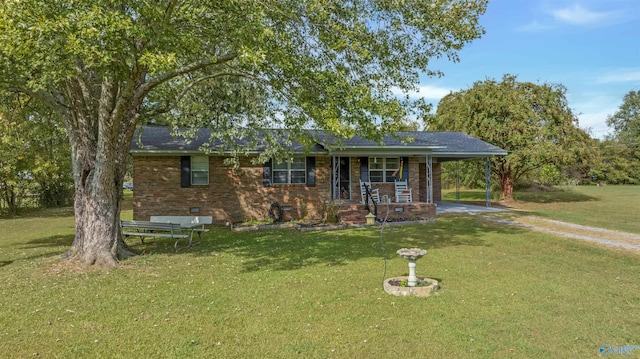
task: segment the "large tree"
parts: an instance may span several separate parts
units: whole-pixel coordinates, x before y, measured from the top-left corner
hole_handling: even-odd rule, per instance
[[[238,136],[250,136],[252,129],[277,125],[288,129],[295,135],[303,128],[319,128],[344,138],[357,133],[376,138],[380,128],[391,131],[405,118],[425,109],[424,103],[417,104],[393,95],[394,87],[407,91],[416,85],[420,73],[439,74],[428,66],[431,59],[445,56],[455,61],[461,46],[483,34],[477,19],[485,10],[487,0],[435,0],[431,1],[357,0],[344,2],[329,0],[177,0],[155,1],[123,0],[5,0],[0,8],[0,85],[47,103],[59,113],[67,130],[71,147],[75,187],[75,238],[68,255],[87,264],[118,265],[117,257],[128,254],[119,230],[121,187],[126,167],[126,157],[137,125],[163,114],[192,126],[209,125],[220,138],[230,140]]]
[[[617,112],[607,118],[607,124],[613,127],[614,131],[614,137],[625,144],[640,146],[640,91],[631,91],[624,96],[623,101]]]
[[[600,180],[605,180],[610,183],[629,184],[636,184],[640,183],[640,91],[631,91],[624,96],[623,101],[618,110],[612,115],[608,117],[607,124],[613,127],[613,134],[601,144],[601,149],[603,157],[603,161],[594,170],[594,177]]]
[[[514,183],[525,174],[546,165],[562,166],[591,158],[593,142],[587,133],[578,127],[578,121],[569,107],[565,96],[566,90],[562,85],[544,84],[517,81],[517,77],[507,74],[499,81],[492,79],[477,82],[470,88],[446,95],[440,102],[435,116],[429,119],[428,130],[444,130],[461,131],[480,138],[509,152],[507,156],[492,158],[492,172],[498,179],[501,186],[503,199],[511,201]]]
[[[601,160],[591,167],[589,174],[592,180],[612,184],[640,184],[640,154],[637,150],[638,147],[632,144],[627,144],[615,138],[608,138],[599,143],[599,147]]]

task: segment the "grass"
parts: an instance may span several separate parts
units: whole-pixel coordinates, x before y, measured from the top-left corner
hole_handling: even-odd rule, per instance
[[[492,223],[475,216],[442,216],[433,224],[386,227],[381,245],[378,229],[367,228],[319,232],[298,232],[288,229],[238,233],[215,227],[197,247],[174,253],[172,241],[160,239],[143,245],[137,239],[130,242],[142,255],[123,262],[122,268],[107,270],[71,268],[58,258],[70,245],[73,238],[73,217],[68,211],[32,213],[20,218],[0,219],[3,236],[0,240],[0,350],[5,357],[118,358],[156,357],[161,358],[371,358],[420,357],[465,358],[597,357],[600,345],[639,345],[637,333],[640,328],[640,257],[634,254],[595,247],[579,242]],[[394,252],[403,247],[418,247],[430,250],[418,263],[417,275],[438,279],[442,287],[437,296],[426,298],[391,297],[382,290],[382,279],[407,274],[409,266]],[[388,256],[385,270],[382,247]]]
[[[519,209],[525,214],[529,214],[551,219],[584,225],[623,231],[640,234],[640,222],[637,217],[640,212],[640,186],[607,186],[603,187],[591,186],[574,186],[572,187],[559,187],[549,191],[520,191],[514,193],[514,201],[506,205]],[[485,192],[476,190],[465,190],[460,192],[461,202],[484,202]],[[456,201],[455,191],[443,191],[443,201]]]

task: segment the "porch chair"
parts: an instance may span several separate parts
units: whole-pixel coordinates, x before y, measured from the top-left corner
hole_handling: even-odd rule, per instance
[[[360,183],[361,195],[362,203],[365,204],[367,203],[366,196],[366,189],[364,188],[368,188],[369,192],[374,203],[376,204],[380,203],[380,198],[379,189],[373,189],[370,182],[365,182],[361,180]]]
[[[395,184],[395,192],[396,202],[412,202],[412,189],[408,187],[408,183],[407,180],[401,181],[397,181],[396,179]]]

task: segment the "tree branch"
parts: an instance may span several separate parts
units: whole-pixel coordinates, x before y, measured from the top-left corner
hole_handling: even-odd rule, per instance
[[[203,76],[194,80],[190,81],[188,85],[183,88],[181,92],[175,97],[175,101],[171,103],[144,114],[146,118],[149,117],[165,113],[169,111],[174,108],[176,104],[180,102],[185,95],[194,87],[199,83],[207,80],[214,79],[219,77],[228,76],[243,77],[251,79],[255,79],[253,75],[239,73],[229,72],[218,73],[218,74]]]
[[[211,66],[231,61],[239,55],[234,51],[224,55],[209,59],[199,61],[189,64],[170,72],[148,79],[146,82],[136,89],[136,96],[144,97],[150,91],[157,86],[178,76],[189,73]]]

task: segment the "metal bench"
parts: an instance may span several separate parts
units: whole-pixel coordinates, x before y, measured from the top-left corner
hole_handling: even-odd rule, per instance
[[[198,239],[201,239],[201,233],[210,231],[206,227],[205,229],[205,225],[212,225],[212,216],[151,216],[150,219],[151,222],[176,223],[180,224],[184,230],[191,230],[198,234]]]
[[[144,238],[149,237],[169,237],[176,240],[174,246],[177,251],[177,246],[180,239],[188,239],[189,246],[191,246],[193,230],[186,234],[179,223],[169,223],[145,221],[134,220],[128,221],[121,221],[122,234],[126,239],[130,236],[137,236],[141,238],[141,242],[144,243]]]

